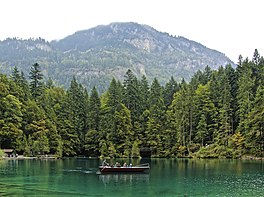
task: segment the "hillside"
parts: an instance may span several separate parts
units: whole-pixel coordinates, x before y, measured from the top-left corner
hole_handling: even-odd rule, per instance
[[[107,87],[112,77],[122,80],[124,75],[129,67],[137,77],[144,75],[151,81],[155,76],[162,83],[166,82],[172,75],[178,81],[184,78],[188,81],[196,71],[201,70],[207,65],[214,69],[221,65],[234,64],[222,53],[208,48],[199,43],[186,39],[188,38],[171,36],[167,33],[160,32],[149,26],[132,23],[113,23],[104,26],[102,25],[87,30],[79,31],[63,39],[56,41],[48,42],[41,38],[37,39],[22,40],[17,38],[9,39],[0,42],[0,72],[9,74],[15,65],[26,74],[33,63],[37,62],[42,66],[44,76],[53,79],[56,83],[67,87],[73,76],[74,76],[89,89],[93,86],[96,85],[100,91],[104,91]]]

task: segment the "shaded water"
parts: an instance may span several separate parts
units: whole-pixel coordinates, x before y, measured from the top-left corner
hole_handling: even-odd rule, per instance
[[[117,197],[134,196],[162,196],[166,197],[181,196],[264,196],[264,163],[260,161],[220,160],[171,159],[153,159],[149,160],[133,161],[133,163],[150,163],[151,169],[149,173],[141,174],[114,174],[98,175],[96,172],[101,161],[97,159],[75,159],[52,160],[0,160],[0,196],[93,196],[104,197],[113,196]]]

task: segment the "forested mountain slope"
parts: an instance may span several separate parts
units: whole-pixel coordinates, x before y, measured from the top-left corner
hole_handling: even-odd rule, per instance
[[[210,49],[198,43],[185,38],[172,36],[167,33],[160,32],[149,26],[132,23],[113,23],[104,26],[102,25],[90,29],[77,32],[63,39],[56,41],[48,42],[43,39],[33,39],[23,40],[15,38],[5,40],[0,42],[0,72],[10,74],[12,69],[16,66],[21,70],[28,72],[30,67],[35,63],[39,63],[43,71],[44,77],[53,79],[57,85],[61,85],[68,87],[73,76],[90,90],[95,84],[98,88],[99,92],[105,91],[113,77],[122,81],[124,75],[129,67],[138,78],[145,74],[150,81],[156,77],[163,85],[172,75],[178,82],[184,77],[188,82],[192,75],[199,70],[203,70],[207,65],[216,70],[220,65],[233,64],[225,55],[215,50]]]

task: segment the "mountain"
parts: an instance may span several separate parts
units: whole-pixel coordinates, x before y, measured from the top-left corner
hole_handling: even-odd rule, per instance
[[[149,26],[130,22],[128,23],[112,23],[108,25],[101,25],[90,29],[77,32],[60,40],[48,42],[43,39],[33,39],[23,40],[15,38],[11,39],[10,38],[0,42],[0,72],[6,73],[10,73],[14,66],[27,73],[32,64],[37,62],[42,66],[44,76],[53,79],[57,84],[61,84],[67,87],[73,76],[74,76],[90,90],[94,85],[100,90],[104,92],[113,76],[121,81],[124,75],[129,67],[137,77],[144,75],[151,81],[155,76],[161,83],[165,83],[172,76],[178,81],[184,78],[188,81],[194,73],[208,65],[213,69],[217,69],[220,65],[233,64],[231,60],[222,53],[208,48],[201,44],[183,37],[172,36],[167,33],[160,32]]]

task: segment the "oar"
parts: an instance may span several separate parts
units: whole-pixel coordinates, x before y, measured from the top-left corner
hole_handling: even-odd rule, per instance
[[[107,166],[104,166],[102,170],[100,171],[102,172]]]

